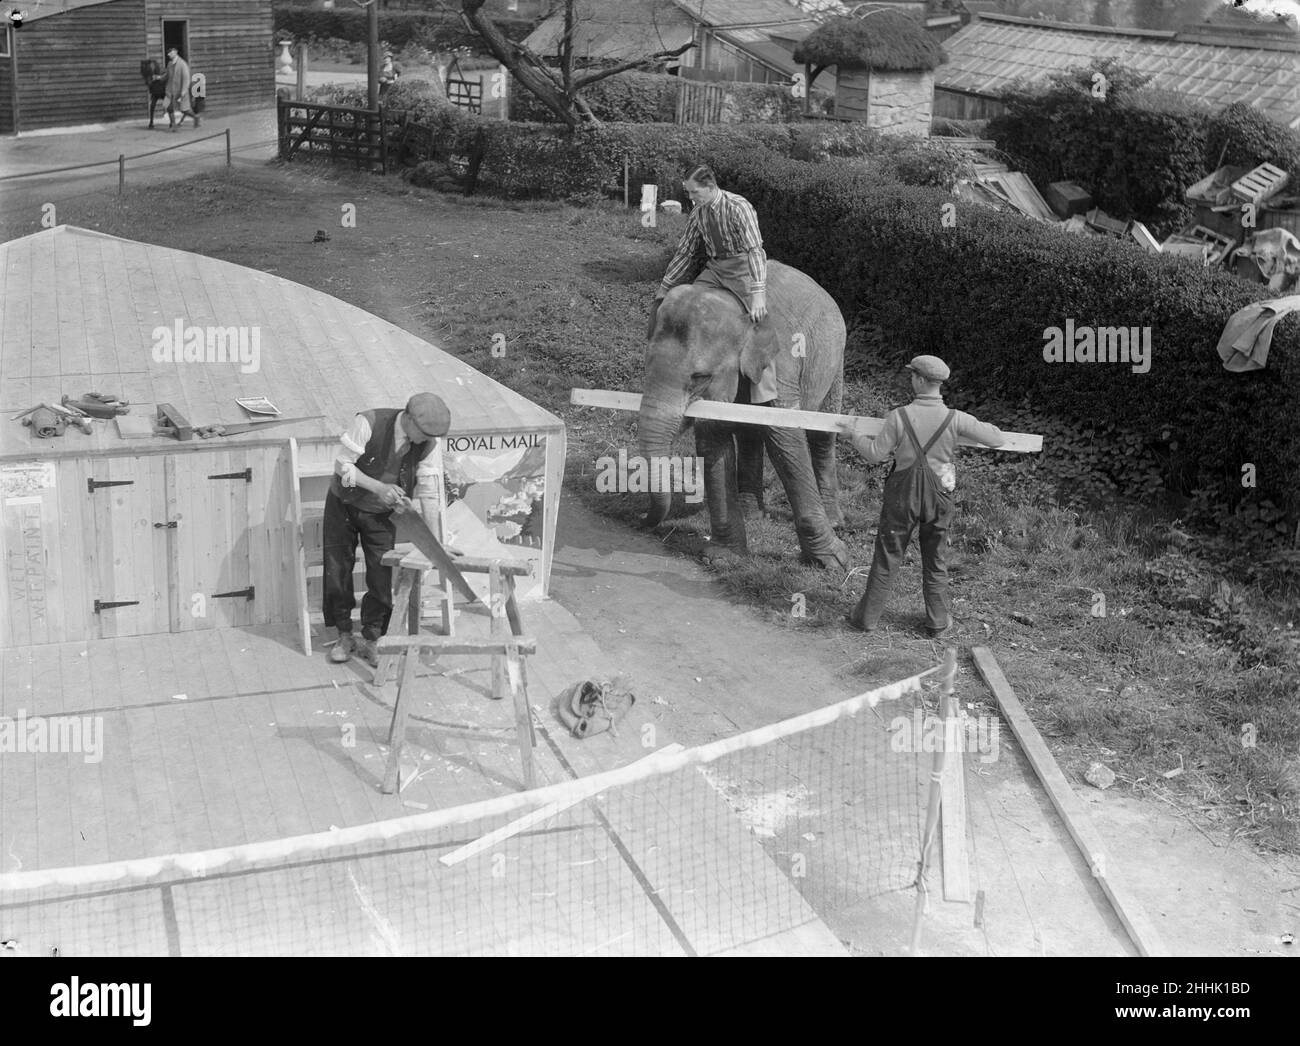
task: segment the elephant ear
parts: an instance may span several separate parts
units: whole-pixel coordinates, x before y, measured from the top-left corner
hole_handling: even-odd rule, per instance
[[[755,384],[759,382],[763,372],[775,360],[778,350],[777,339],[770,323],[760,326],[751,324],[740,353],[739,364],[741,372]]]

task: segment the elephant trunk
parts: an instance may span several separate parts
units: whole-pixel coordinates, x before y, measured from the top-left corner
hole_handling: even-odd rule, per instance
[[[669,456],[673,440],[681,430],[687,404],[685,391],[675,390],[652,389],[643,395],[638,422],[638,451],[654,474],[653,461]],[[647,528],[652,528],[665,521],[671,509],[672,495],[670,489],[648,493],[648,511],[641,524]]]

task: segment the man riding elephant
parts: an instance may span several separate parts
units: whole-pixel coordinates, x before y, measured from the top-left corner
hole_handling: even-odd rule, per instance
[[[704,281],[673,287],[657,310],[648,343],[638,422],[638,446],[653,472],[671,460],[672,443],[688,422],[687,411],[694,402],[747,403],[751,398],[741,390],[761,384],[769,368],[775,374],[773,408],[839,413],[842,404],[845,325],[835,300],[805,274],[772,259],[766,270],[773,300],[771,316],[775,337],[763,341],[756,337],[756,325],[733,293]],[[843,521],[838,504],[835,433],[780,425],[746,424],[701,418],[693,419],[696,453],[701,457],[712,540],[705,555],[747,552],[746,531],[737,478],[741,433],[760,438],[787,495],[803,562],[828,567],[847,567],[847,548],[832,529]],[[668,486],[652,492],[644,525],[655,527],[667,518],[673,501]]]
[[[707,166],[696,166],[682,183],[694,206],[678,246],[668,266],[651,309],[647,337],[652,333],[661,301],[673,287],[689,282],[700,253],[705,254],[705,266],[693,282],[725,289],[736,297],[755,326],[754,334],[764,355],[776,355],[770,343],[775,337],[766,302],[767,262],[756,212],[743,196],[719,189],[714,172]],[[737,431],[738,451],[738,483],[742,513],[750,519],[763,512],[763,446],[761,434],[745,427]],[[777,398],[775,367],[769,364],[755,383],[742,376],[741,400],[760,405],[769,405]]]

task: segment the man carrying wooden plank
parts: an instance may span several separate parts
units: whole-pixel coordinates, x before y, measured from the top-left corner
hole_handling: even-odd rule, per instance
[[[383,555],[394,548],[397,529],[392,517],[414,509],[413,499],[437,499],[441,493],[437,486],[440,480],[432,454],[438,438],[448,433],[452,415],[443,400],[430,392],[413,395],[404,409],[382,408],[357,413],[351,428],[341,436],[335,463],[335,473],[325,504],[323,519],[323,615],[326,626],[335,626],[340,636],[329,657],[334,663],[346,662],[354,653],[369,664],[378,666],[376,641],[386,633],[393,608],[391,567],[383,565]],[[361,603],[361,639],[354,641],[352,615],[355,604],[353,577],[358,542],[365,557],[366,593]]]
[[[927,632],[933,639],[946,638],[954,630],[948,595],[947,558],[948,532],[956,510],[952,495],[956,486],[955,457],[958,439],[962,436],[994,449],[1004,443],[1005,435],[995,426],[981,422],[967,413],[946,408],[939,387],[951,375],[948,366],[937,357],[925,355],[913,358],[908,365],[914,397],[910,405],[892,410],[874,440],[860,435],[856,418],[842,423],[841,431],[868,462],[879,464],[893,454],[895,463],[885,482],[874,553],[866,590],[847,620],[850,625],[865,632],[875,631],[889,598],[895,577],[913,533],[919,525]]]

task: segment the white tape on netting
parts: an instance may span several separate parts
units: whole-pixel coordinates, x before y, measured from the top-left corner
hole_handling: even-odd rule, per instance
[[[216,873],[252,870],[251,866],[266,865],[268,872],[292,858],[354,846],[363,846],[550,805],[563,809],[605,791],[688,767],[709,763],[736,752],[757,747],[852,716],[865,709],[921,691],[923,680],[943,671],[942,664],[925,671],[811,712],[688,750],[672,744],[628,766],[568,782],[442,810],[324,832],[196,852],[91,865],[0,874],[0,901],[5,893],[55,887],[80,887],[168,878],[200,878]]]

